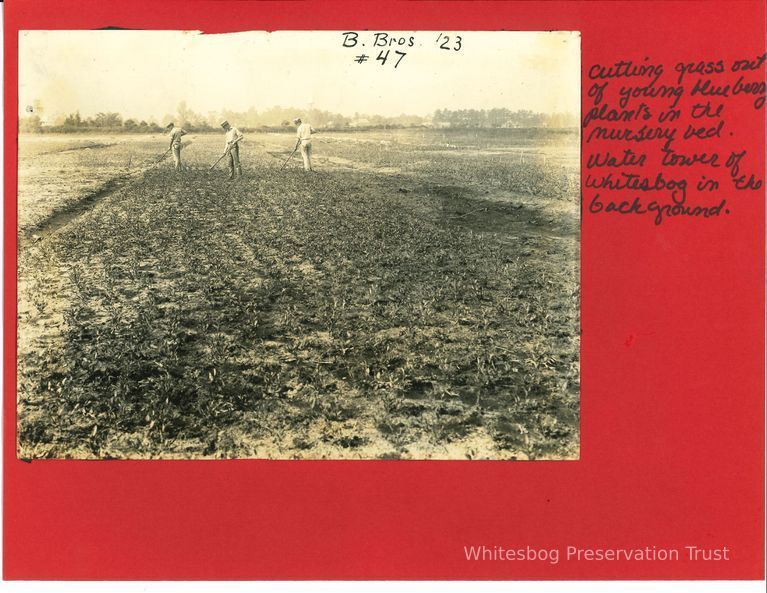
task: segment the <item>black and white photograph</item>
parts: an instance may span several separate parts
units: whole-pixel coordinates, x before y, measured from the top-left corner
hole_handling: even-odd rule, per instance
[[[17,412],[17,456],[24,459],[205,459],[570,460],[580,458],[580,34],[572,31],[257,31],[221,34],[106,29],[89,31],[22,31],[19,38]]]

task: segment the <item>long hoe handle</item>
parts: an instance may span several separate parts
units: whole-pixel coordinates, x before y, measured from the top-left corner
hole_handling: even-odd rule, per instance
[[[224,154],[220,157],[219,158],[209,170],[213,170],[224,157],[230,152],[231,148],[231,146],[225,150]],[[235,145],[240,142],[243,138],[244,137],[240,137],[232,143],[232,146]]]
[[[296,151],[298,147],[298,143],[289,156],[285,161],[281,167],[280,170],[282,170],[292,158]]]
[[[214,164],[210,169],[211,170],[213,170],[223,158],[227,155],[229,151],[227,150]]]

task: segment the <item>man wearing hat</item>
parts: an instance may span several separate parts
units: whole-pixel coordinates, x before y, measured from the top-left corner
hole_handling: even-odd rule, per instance
[[[180,127],[176,127],[174,123],[171,122],[165,127],[170,137],[170,143],[169,150],[171,150],[173,155],[176,171],[181,171],[181,137],[188,133]]]
[[[229,178],[233,179],[236,171],[241,178],[242,172],[239,157],[239,142],[244,138],[237,128],[231,126],[228,121],[224,120],[220,126],[225,130],[226,152],[228,155],[229,172],[230,172]]]
[[[312,171],[311,155],[312,151],[311,135],[316,132],[309,123],[303,123],[300,118],[296,118],[292,121],[297,127],[297,145],[300,144],[305,171]]]

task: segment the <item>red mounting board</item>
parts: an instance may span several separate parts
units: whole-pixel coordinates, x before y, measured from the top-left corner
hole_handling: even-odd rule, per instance
[[[16,579],[764,579],[764,193],[739,198],[736,211],[713,222],[654,225],[644,218],[595,216],[584,208],[582,222],[581,460],[560,462],[406,461],[21,461],[15,458],[15,388],[17,113],[18,31],[28,29],[90,29],[108,26],[143,29],[203,30],[208,33],[250,30],[572,30],[581,31],[584,114],[590,66],[647,57],[666,62],[719,58],[730,60],[764,53],[765,2],[623,2],[320,2],[29,0],[10,0],[5,6],[5,144],[4,577]],[[728,547],[729,561],[634,562],[467,562],[463,546],[483,543],[543,547]],[[728,122],[764,174],[764,109],[756,113],[731,112]],[[583,144],[583,161],[599,144]]]

